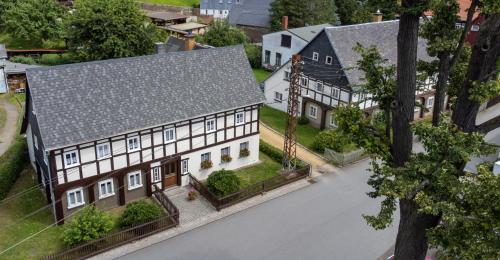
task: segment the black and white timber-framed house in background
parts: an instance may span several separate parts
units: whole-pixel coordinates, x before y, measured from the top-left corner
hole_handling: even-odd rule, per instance
[[[311,125],[323,129],[336,127],[336,122],[332,112],[336,107],[353,103],[359,103],[359,107],[365,111],[368,116],[377,109],[377,104],[371,100],[369,94],[360,92],[360,85],[365,83],[363,72],[355,68],[357,62],[362,57],[352,49],[358,42],[365,47],[376,46],[383,58],[387,59],[390,64],[396,64],[397,58],[397,37],[399,22],[398,20],[344,26],[326,27],[299,52],[303,61],[302,76],[300,80],[301,92],[299,99],[299,115],[307,117]],[[287,111],[287,105],[290,70],[291,63],[289,61],[264,80],[264,90],[267,104],[272,107],[283,111]],[[433,105],[433,92],[432,85],[433,79],[429,79],[424,83],[425,87],[417,92],[418,102],[424,105],[427,109],[415,108],[415,118],[420,118],[429,114]],[[418,51],[418,59],[428,61],[432,58],[428,56],[426,49],[426,41],[419,38]]]
[[[27,92],[26,111],[22,129],[27,137],[30,160],[38,175],[38,181],[44,185],[47,197],[53,208],[56,219],[60,221],[83,205],[93,203],[100,208],[109,209],[152,194],[152,185],[156,184],[162,189],[178,185],[187,185],[189,181],[188,172],[200,179],[206,179],[211,172],[221,169],[235,169],[258,162],[259,132],[259,107],[264,102],[264,97],[258,87],[242,46],[227,47],[185,52],[176,52],[146,56],[98,61],[27,70],[29,86]],[[230,155],[232,161],[222,160],[222,155]]]

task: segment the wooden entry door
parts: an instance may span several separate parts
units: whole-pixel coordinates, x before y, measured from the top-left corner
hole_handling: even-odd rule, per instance
[[[163,165],[162,169],[164,173],[164,187],[167,188],[174,186],[179,185],[180,178],[178,176],[180,172],[179,166],[177,160],[173,162],[167,163]]]

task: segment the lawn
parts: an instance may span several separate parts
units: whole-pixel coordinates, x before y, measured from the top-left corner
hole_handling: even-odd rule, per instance
[[[265,124],[282,134],[284,134],[286,125],[287,114],[283,112],[265,105],[260,109],[260,120]],[[297,125],[296,133],[298,142],[309,149],[313,149],[313,146],[312,146],[315,136],[322,131],[309,125]]]
[[[241,189],[251,185],[268,179],[278,175],[278,171],[281,169],[281,165],[266,155],[261,152],[259,155],[261,162],[259,164],[245,168],[235,171],[236,175],[240,178],[241,182]]]
[[[258,83],[260,83],[264,81],[264,80],[272,73],[268,71],[263,69],[255,69],[254,67],[253,72]]]
[[[196,4],[196,5],[200,4],[200,0],[137,0],[140,2],[146,3],[159,4],[177,6],[184,6],[191,7]]]
[[[0,221],[2,228],[0,232],[0,252],[4,250],[25,238],[39,231],[52,224],[54,220],[50,207],[47,207],[41,211],[25,219],[21,220],[21,218],[34,211],[47,205],[46,201],[40,190],[35,189],[20,197],[4,203],[0,204]],[[23,243],[6,252],[0,256],[1,259],[32,259],[39,258],[45,255],[56,252],[63,247],[61,238],[62,228],[55,226],[44,231]],[[13,186],[8,197],[27,189],[27,187],[31,187],[36,184],[36,178],[33,170],[29,167],[23,171],[20,177]]]

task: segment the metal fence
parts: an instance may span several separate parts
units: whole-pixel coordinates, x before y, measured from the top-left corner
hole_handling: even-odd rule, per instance
[[[154,185],[154,196],[166,210],[167,214],[152,221],[140,224],[124,229],[118,231],[105,236],[71,248],[61,252],[47,256],[41,259],[67,260],[84,259],[96,255],[125,244],[154,234],[174,227],[179,224],[179,212],[177,208],[159,188]]]
[[[190,174],[190,184],[202,195],[218,210],[228,207],[245,200],[268,191],[278,188],[285,185],[310,176],[312,166],[308,165],[307,166],[297,170],[286,176],[279,175],[269,179],[251,185],[235,193],[221,197],[218,196],[213,193],[200,181]]]
[[[325,148],[324,155],[325,158],[330,162],[334,164],[342,167],[346,165],[357,161],[366,158],[367,156],[364,150],[363,149],[359,149],[351,152],[345,153],[340,153],[327,148]]]

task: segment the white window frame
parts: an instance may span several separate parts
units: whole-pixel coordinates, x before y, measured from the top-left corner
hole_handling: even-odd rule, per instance
[[[434,104],[434,97],[430,96],[432,97],[428,97],[426,101],[426,107],[428,108],[432,108]]]
[[[181,173],[184,174],[188,173],[189,171],[189,160],[187,159],[183,159],[185,160],[181,160]]]
[[[102,144],[98,144],[96,147],[97,160],[99,160],[106,159],[111,157],[111,153],[110,144],[108,143],[100,143]],[[102,147],[107,147],[108,154],[106,155],[101,155],[99,151],[99,149]]]
[[[300,81],[300,85],[303,86],[307,87],[308,85],[308,78],[304,77],[302,77]]]
[[[207,133],[211,133],[216,131],[216,122],[215,118],[211,118],[213,119],[207,119],[205,123],[205,132]]]
[[[274,101],[281,103],[283,100],[283,94],[277,91],[275,91],[275,94]]]
[[[200,155],[201,162],[207,161],[211,161],[211,153],[209,152],[205,153],[204,153]],[[207,157],[209,158],[204,160],[204,158],[203,160],[204,155],[208,155]]]
[[[175,127],[170,127],[172,128],[167,128],[165,129],[163,135],[164,133],[164,143],[166,144],[171,143],[176,141],[176,132]],[[170,139],[170,136],[166,133],[171,133],[172,135]]]
[[[132,152],[139,151],[141,149],[141,145],[139,136],[134,136],[132,137],[128,137],[127,140],[127,150],[128,152]],[[131,149],[130,144],[130,140],[132,140],[135,139],[137,140],[137,147]]]
[[[318,61],[319,59],[319,53],[317,52],[313,52],[312,60],[314,61]]]
[[[332,114],[330,116],[330,125],[336,128],[338,127],[337,123],[335,119],[335,117],[332,111]]]
[[[331,56],[326,56],[325,60],[325,64],[330,65],[332,65],[333,61],[333,57]]]
[[[79,207],[85,204],[84,192],[82,187],[77,188],[66,191],[67,200],[67,208],[70,209],[74,208]],[[81,196],[81,200],[79,203],[77,200],[77,195],[76,197],[77,192],[79,192]],[[70,198],[72,193],[74,193],[75,203],[71,203],[71,199]]]
[[[230,148],[229,146],[227,147],[221,148],[221,157],[225,155],[226,155],[230,156],[231,152],[230,154]],[[224,152],[227,151],[227,153]]]
[[[317,119],[318,109],[318,107],[314,105],[311,104],[309,107],[308,115],[313,118],[316,119]],[[314,115],[313,116],[312,111],[314,111]]]
[[[151,170],[151,178],[153,183],[161,182],[161,173],[160,168],[158,165],[157,167],[153,167]]]
[[[339,99],[340,97],[340,90],[336,88],[332,87],[332,97]]]
[[[140,171],[137,171],[129,173],[127,175],[128,190],[130,191],[131,190],[137,189],[143,186],[141,173]],[[130,180],[132,179],[130,178],[133,174],[134,178],[134,185],[130,185],[132,184]],[[140,176],[139,177],[137,180],[136,176]],[[138,182],[136,181],[139,180]]]
[[[237,112],[235,115],[235,125],[241,125],[245,123],[245,112]],[[238,119],[241,118],[241,120]],[[239,117],[240,116],[242,117]]]
[[[284,80],[289,81],[290,81],[290,72],[288,71],[284,71]]]
[[[69,151],[64,153],[64,162],[65,168],[71,167],[75,167],[80,165],[78,153],[78,151],[76,150],[72,151]],[[69,165],[66,157],[68,154],[73,154],[74,152],[75,156],[75,160],[77,161],[70,163]]]
[[[98,182],[99,198],[99,199],[103,199],[115,195],[113,180],[111,177],[110,179],[108,179]],[[103,194],[102,191],[102,186],[104,183],[104,186],[106,193]],[[111,190],[108,190],[108,184],[110,184],[110,186]]]

